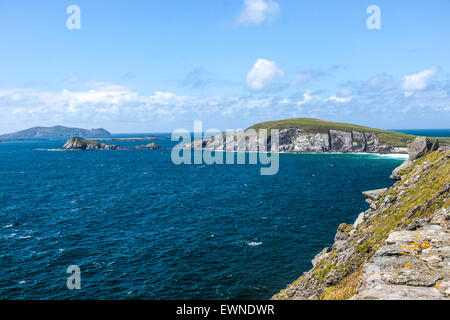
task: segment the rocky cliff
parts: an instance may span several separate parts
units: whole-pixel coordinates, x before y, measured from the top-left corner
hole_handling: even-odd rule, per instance
[[[449,162],[450,154],[448,147],[442,147],[437,151],[438,145],[425,138],[419,136],[409,148],[409,159],[393,172],[392,176],[396,181],[392,187],[364,192],[370,207],[359,215],[354,224],[340,224],[332,247],[323,249],[312,261],[313,267],[285,289],[273,297],[273,299],[450,299],[450,293],[450,166]]]
[[[407,153],[406,147],[393,144],[389,144],[381,141],[376,133],[370,132],[352,130],[350,131],[329,129],[325,131],[315,132],[296,127],[279,129],[279,144],[272,150],[272,138],[270,135],[262,138],[253,134],[248,130],[220,135],[201,141],[196,141],[185,146],[189,148],[202,149],[221,151],[264,151],[269,150],[287,153]]]
[[[115,145],[108,145],[91,140],[87,140],[83,138],[77,137],[72,137],[65,143],[62,149],[65,150],[132,150],[130,149],[138,150],[142,150],[161,149],[156,143],[151,143],[146,145],[142,145],[133,147],[126,147]]]

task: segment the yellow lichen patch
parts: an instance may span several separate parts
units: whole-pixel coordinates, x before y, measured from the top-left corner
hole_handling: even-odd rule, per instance
[[[433,246],[429,244],[427,240],[426,240],[422,243],[421,247],[424,249],[426,249],[431,247]]]
[[[420,239],[416,238],[414,242],[410,245],[406,246],[400,245],[400,247],[406,250],[420,250],[419,243]]]
[[[404,264],[404,268],[411,268],[416,267],[414,265],[407,262]]]

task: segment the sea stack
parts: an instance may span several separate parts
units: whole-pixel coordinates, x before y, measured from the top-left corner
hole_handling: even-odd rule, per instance
[[[148,144],[134,147],[124,147],[117,145],[108,145],[91,140],[89,140],[79,137],[72,137],[65,143],[62,149],[65,150],[147,150],[160,149],[160,146],[153,142]]]

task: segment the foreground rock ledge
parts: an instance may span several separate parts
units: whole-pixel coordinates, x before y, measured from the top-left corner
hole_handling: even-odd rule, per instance
[[[107,145],[99,142],[78,137],[72,137],[63,145],[63,150],[144,150],[161,149],[156,143],[150,143],[150,144],[133,147],[124,147],[116,145]]]
[[[332,300],[359,299],[450,299],[450,163],[450,152],[447,147],[438,149],[438,145],[423,137],[418,137],[409,147],[410,159],[394,171],[392,176],[397,182],[390,188],[365,192],[370,208],[360,214],[354,224],[341,224],[338,229],[333,246],[325,249],[313,259],[313,268],[271,299],[328,299]]]

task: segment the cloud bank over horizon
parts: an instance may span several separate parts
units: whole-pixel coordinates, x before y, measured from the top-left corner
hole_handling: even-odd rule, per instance
[[[327,120],[350,122],[377,127],[390,128],[422,128],[447,126],[450,113],[450,85],[448,81],[435,79],[438,73],[438,67],[429,68],[419,72],[405,75],[396,82],[391,75],[384,73],[375,75],[364,81],[350,81],[342,85],[329,95],[326,90],[314,91],[307,89],[298,89],[296,83],[292,80],[291,90],[281,90],[275,93],[264,91],[273,79],[285,76],[284,72],[277,67],[275,62],[259,58],[247,76],[246,83],[250,91],[237,95],[220,95],[204,96],[182,95],[171,92],[157,91],[149,95],[144,95],[126,86],[99,82],[86,82],[83,89],[74,90],[65,88],[60,91],[50,91],[28,88],[0,89],[0,109],[3,116],[0,120],[1,133],[23,129],[27,125],[79,124],[86,127],[110,127],[114,132],[151,131],[169,131],[180,127],[188,128],[194,120],[203,120],[222,129],[232,129],[262,121],[296,117],[312,117]],[[414,121],[403,122],[406,116]]]

